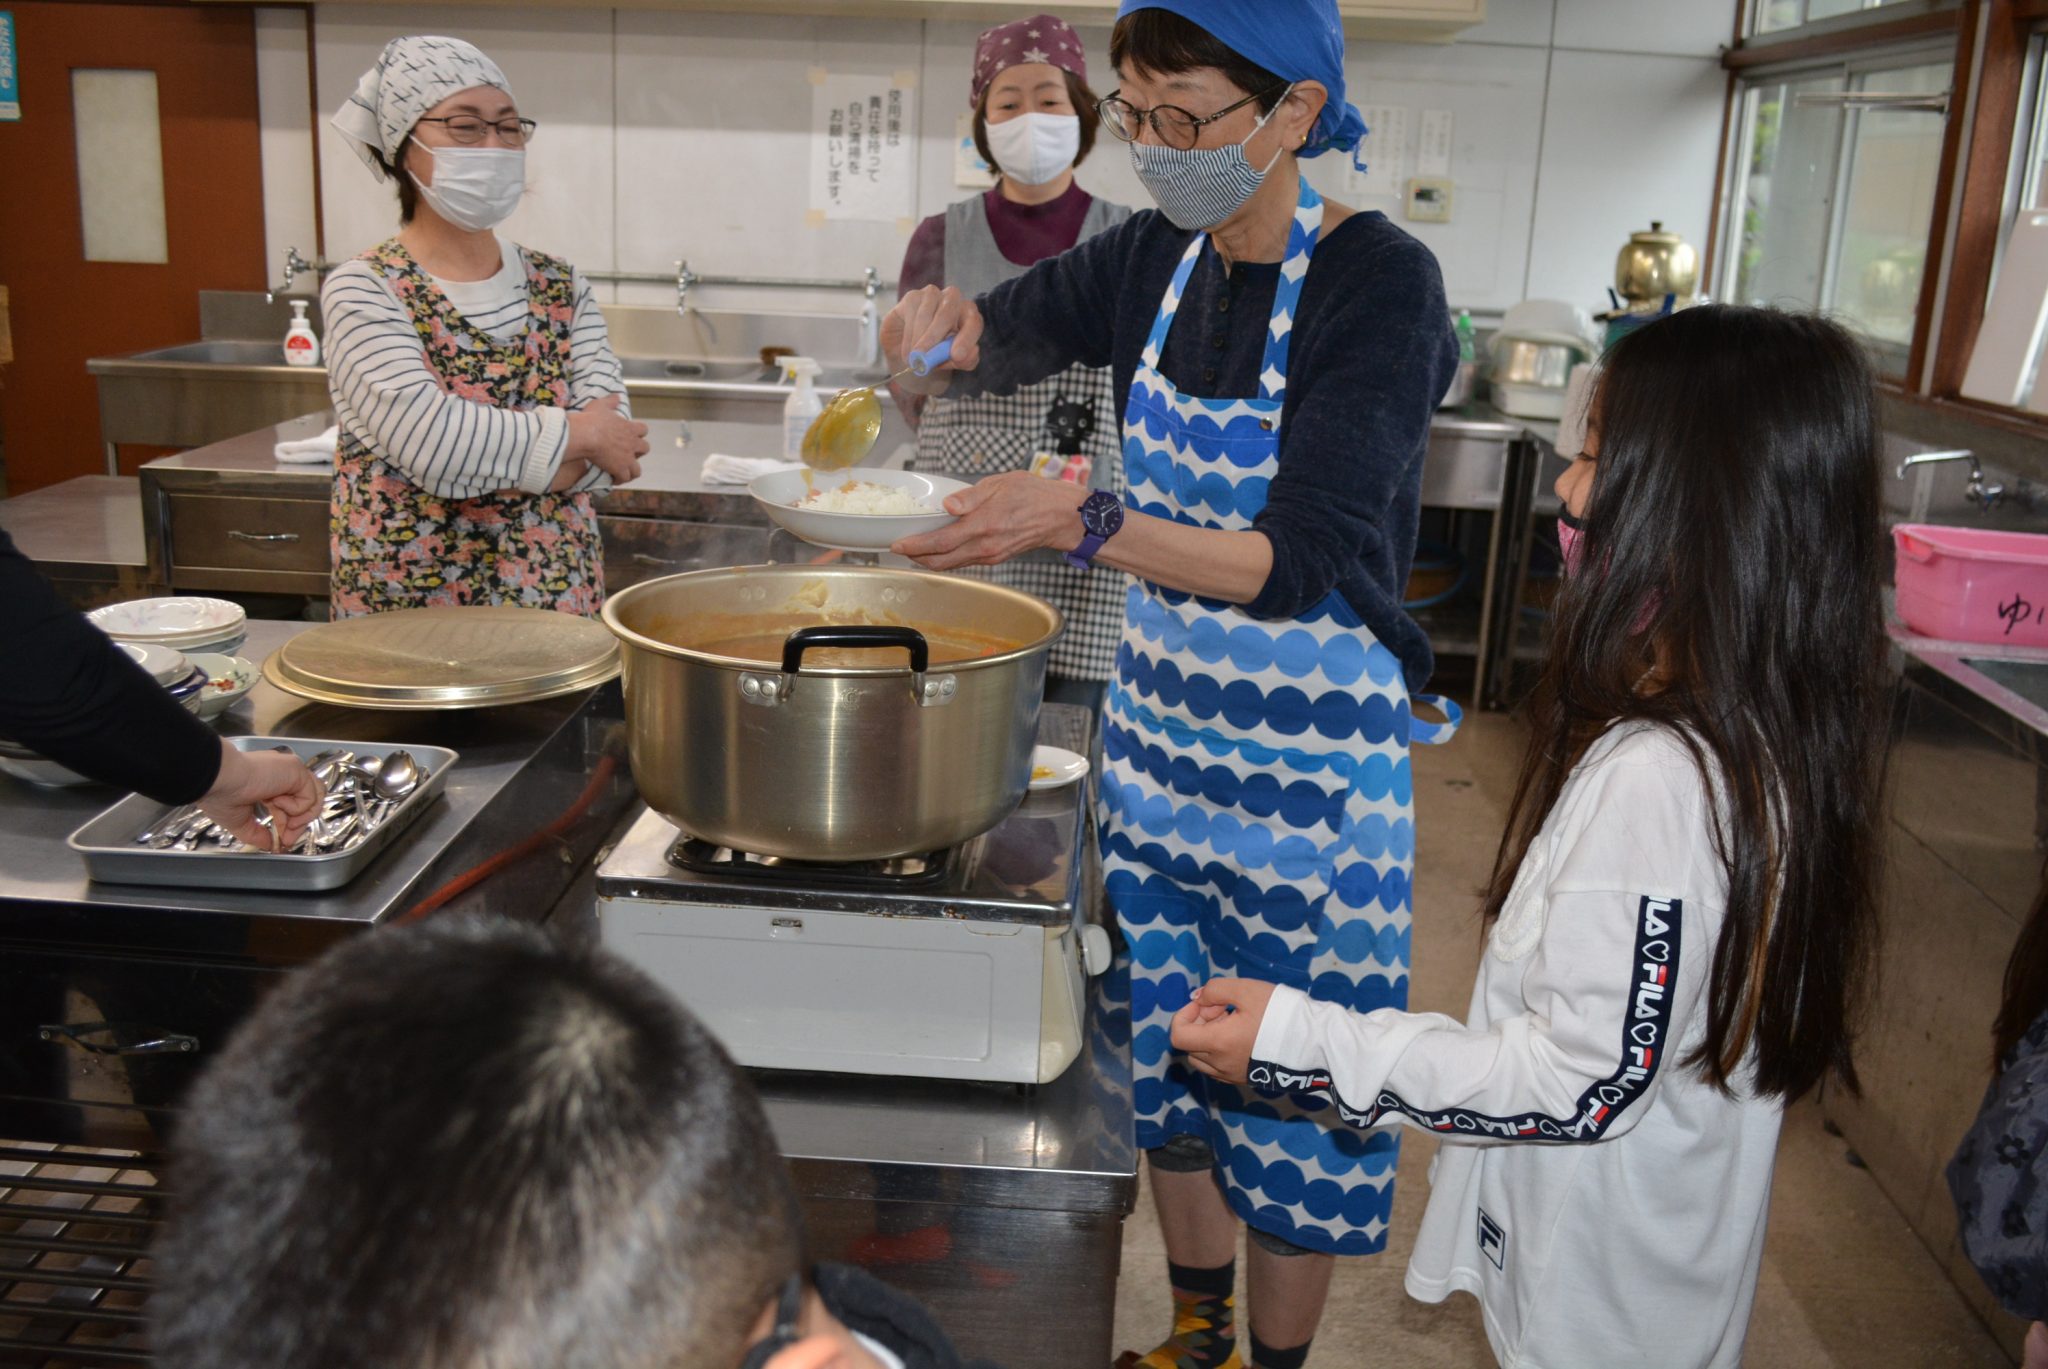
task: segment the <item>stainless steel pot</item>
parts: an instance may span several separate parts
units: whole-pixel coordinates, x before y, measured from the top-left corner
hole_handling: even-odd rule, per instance
[[[602,618],[620,639],[631,764],[640,792],[651,808],[698,838],[765,856],[820,861],[873,859],[943,849],[983,832],[1007,816],[1025,793],[1049,648],[1064,628],[1057,609],[1032,596],[980,581],[919,571],[852,567],[758,566],[694,572],[643,582],[608,599]],[[720,645],[721,625],[742,620],[788,626],[778,662],[726,655],[691,643]],[[975,659],[933,663],[926,632],[969,631],[1005,644]],[[816,652],[873,651],[875,665],[819,667]]]

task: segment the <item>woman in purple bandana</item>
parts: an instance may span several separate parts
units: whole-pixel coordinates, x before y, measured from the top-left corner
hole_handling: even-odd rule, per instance
[[[1406,1007],[1415,838],[1410,745],[1444,740],[1454,726],[1414,715],[1433,666],[1426,635],[1401,607],[1415,542],[1429,422],[1457,361],[1439,270],[1430,251],[1381,215],[1325,202],[1302,173],[1304,159],[1356,148],[1365,124],[1345,98],[1344,35],[1334,0],[1123,0],[1109,48],[1117,88],[1099,106],[1104,129],[1125,143],[1135,171],[1158,204],[980,296],[929,287],[908,293],[882,326],[890,361],[952,337],[952,364],[906,387],[948,399],[1007,394],[1078,364],[1110,367],[1121,406],[1125,497],[1016,474],[992,475],[946,502],[959,521],[894,548],[933,569],[996,564],[1042,549],[1129,575],[1104,722],[1098,817],[1105,897],[1130,948],[1135,1114],[1168,1253],[1175,1305],[1172,1336],[1129,1364],[1161,1369],[1300,1369],[1320,1318],[1335,1258],[1384,1248],[1399,1137],[1350,1129],[1314,1099],[1268,1099],[1203,1075],[1170,1048],[1171,1017],[1212,977],[1258,979],[1360,1012]],[[1237,1240],[1247,1226],[1250,1322],[1241,1341],[1234,1304]]]
[[[1130,209],[1090,195],[1075,182],[1074,169],[1094,147],[1099,121],[1080,38],[1066,22],[1048,13],[988,28],[978,39],[969,90],[975,145],[999,178],[995,187],[923,220],[912,237],[899,278],[903,295],[927,286],[949,286],[971,299],[1129,218]],[[1043,472],[1070,480],[1079,488],[1122,492],[1116,399],[1107,367],[1076,366],[1005,395],[931,399],[899,393],[918,430],[917,469],[974,482],[991,475],[1032,468],[1040,452],[1062,459]],[[1053,699],[1098,706],[1112,667],[1122,621],[1122,576],[1112,570],[1073,567],[1052,551],[1042,550],[1003,565],[974,568],[966,572],[1036,594],[1060,608],[1068,628],[1052,652],[1047,693]]]

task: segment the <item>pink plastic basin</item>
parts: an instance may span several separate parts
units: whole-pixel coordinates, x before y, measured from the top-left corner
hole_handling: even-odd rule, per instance
[[[1946,640],[2048,647],[2048,535],[1904,523],[1893,528],[1897,614],[1908,627],[1925,636]]]

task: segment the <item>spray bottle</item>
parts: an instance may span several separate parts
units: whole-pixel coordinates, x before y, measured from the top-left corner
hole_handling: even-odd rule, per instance
[[[785,377],[794,383],[795,389],[785,403],[783,413],[783,457],[789,461],[801,461],[804,437],[825,406],[813,383],[820,369],[816,360],[801,356],[785,356],[777,360]]]

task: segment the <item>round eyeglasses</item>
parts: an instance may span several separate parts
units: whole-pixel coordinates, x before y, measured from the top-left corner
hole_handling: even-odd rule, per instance
[[[1128,143],[1135,142],[1147,122],[1164,145],[1184,150],[1193,148],[1204,126],[1217,121],[1253,102],[1289,88],[1287,83],[1281,83],[1245,97],[1205,117],[1196,115],[1178,106],[1165,104],[1149,109],[1141,109],[1114,92],[1100,101],[1096,107],[1102,123],[1116,138]]]
[[[442,125],[453,144],[460,146],[476,146],[484,142],[490,130],[495,129],[500,143],[509,148],[522,148],[531,140],[537,127],[536,121],[530,118],[514,118],[492,121],[475,116],[458,115],[454,116],[422,118],[419,123],[436,123]]]

